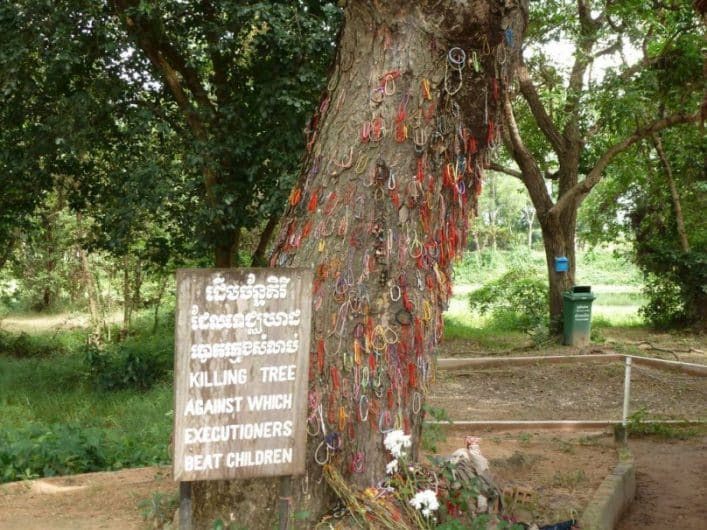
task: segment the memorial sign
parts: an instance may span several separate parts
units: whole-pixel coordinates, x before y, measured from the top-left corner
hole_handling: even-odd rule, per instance
[[[178,481],[229,479],[302,474],[305,466],[307,389],[310,337],[312,272],[304,269],[185,269],[177,271],[177,295],[175,359],[174,479]]]

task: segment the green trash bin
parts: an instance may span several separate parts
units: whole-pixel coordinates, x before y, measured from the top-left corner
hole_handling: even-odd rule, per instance
[[[591,308],[593,300],[596,298],[591,292],[591,286],[575,286],[572,290],[563,292],[563,331],[564,339],[563,344],[567,345],[580,346],[587,345],[590,341],[591,323]]]

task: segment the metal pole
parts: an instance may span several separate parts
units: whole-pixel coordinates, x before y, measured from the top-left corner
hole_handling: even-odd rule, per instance
[[[179,515],[179,530],[192,530],[192,508],[191,487],[191,483],[182,481],[179,487],[180,498]]]
[[[627,420],[629,413],[630,391],[631,377],[631,373],[632,357],[626,355],[625,362],[624,393],[623,409],[622,420],[622,424],[624,431],[624,442],[627,438]]]
[[[289,512],[291,497],[291,476],[283,476],[280,481],[279,519],[279,530],[288,530],[289,524]]]

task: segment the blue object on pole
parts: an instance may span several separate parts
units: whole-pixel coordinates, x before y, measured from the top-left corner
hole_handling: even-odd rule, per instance
[[[554,258],[555,266],[555,271],[558,272],[567,272],[569,269],[569,262],[568,258],[564,257],[556,257]]]

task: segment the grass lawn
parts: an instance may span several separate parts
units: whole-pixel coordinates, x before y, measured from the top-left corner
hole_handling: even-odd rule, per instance
[[[17,479],[158,464],[170,461],[167,448],[172,425],[173,395],[171,381],[164,380],[145,390],[126,389],[108,392],[97,389],[91,379],[85,357],[85,342],[77,341],[77,332],[56,333],[31,336],[0,334],[0,482]],[[31,355],[26,357],[15,357],[19,354]]]
[[[546,272],[544,255],[541,251],[501,252],[492,257],[487,255],[478,260],[472,255],[468,255],[455,268],[454,295],[445,314],[445,337],[449,339],[471,339],[492,350],[513,347],[529,337],[525,334],[508,329],[503,322],[495,322],[490,315],[479,315],[469,309],[468,294],[481,287],[483,283],[497,278],[513,267],[526,267],[544,279]],[[611,252],[577,252],[577,284],[591,285],[596,298],[592,306],[593,327],[635,327],[645,325],[637,310],[647,301],[641,291],[642,284],[639,272],[634,265],[614,256]]]

